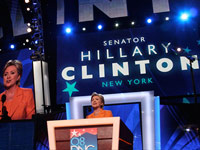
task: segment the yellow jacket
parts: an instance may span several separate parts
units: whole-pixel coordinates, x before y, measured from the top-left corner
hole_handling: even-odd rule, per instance
[[[95,117],[94,112],[86,117],[87,118],[96,118],[109,117],[113,117],[112,112],[109,110],[105,110],[101,109],[98,115],[96,115]]]

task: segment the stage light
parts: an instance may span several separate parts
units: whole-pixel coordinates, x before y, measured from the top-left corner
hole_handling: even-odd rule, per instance
[[[149,18],[145,21],[149,24],[153,23],[152,22],[152,19],[150,18]]]
[[[27,49],[32,50],[30,47]]]
[[[119,23],[115,23],[115,27],[119,27]]]
[[[10,47],[11,49],[15,49],[15,45],[13,44],[11,44]]]
[[[104,27],[100,24],[97,26],[98,30],[102,30],[103,28]]]
[[[28,24],[26,25],[30,27],[32,25],[30,23],[26,23]]]
[[[27,28],[27,32],[29,33],[33,31],[32,30],[29,26],[29,28]]]
[[[66,33],[69,34],[73,31],[72,30],[70,27],[67,27],[65,30]]]
[[[23,46],[25,46],[25,43],[23,43]]]
[[[191,8],[189,12],[190,12],[190,16],[192,17],[196,17],[198,14],[198,10],[195,8]]]
[[[86,28],[84,27],[83,26],[82,31],[86,31]]]
[[[191,131],[190,128],[186,128],[185,130],[186,132],[190,132]]]
[[[180,17],[181,20],[183,21],[187,21],[189,18],[189,14],[187,13],[182,13]]]
[[[31,1],[29,0],[25,0],[25,3],[29,3]]]
[[[25,10],[30,11],[30,8],[29,7]]]
[[[136,24],[135,23],[133,20],[131,23],[132,26]]]
[[[38,40],[34,40],[36,41],[33,43],[38,44]]]
[[[29,39],[26,39],[27,44],[29,41]]]
[[[165,17],[165,19],[167,22],[170,18],[169,17]]]
[[[182,53],[182,48],[179,47],[175,50],[180,53],[181,51]]]

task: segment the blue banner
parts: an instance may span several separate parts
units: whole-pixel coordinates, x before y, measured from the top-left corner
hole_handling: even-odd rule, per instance
[[[161,25],[148,26],[141,28],[136,28],[120,30],[106,31],[92,33],[65,35],[59,35],[57,41],[57,94],[57,103],[61,104],[69,101],[69,97],[74,96],[90,95],[94,91],[104,94],[113,93],[118,93],[138,91],[145,91],[154,90],[155,95],[164,96],[169,96],[193,94],[190,63],[190,58],[193,61],[191,66],[194,72],[194,79],[197,79],[200,73],[199,70],[199,56],[200,40],[195,23],[186,24],[166,22]],[[175,51],[177,47],[182,47],[182,52],[179,53]],[[200,89],[199,85],[196,85],[197,91]]]

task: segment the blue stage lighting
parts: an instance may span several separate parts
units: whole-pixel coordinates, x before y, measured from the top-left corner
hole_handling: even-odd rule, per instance
[[[190,17],[196,17],[198,15],[198,11],[197,8],[192,8],[188,11],[190,12]]]
[[[104,27],[100,24],[97,26],[98,30],[102,30],[103,28]]]
[[[170,18],[169,17],[165,17],[165,20],[168,21],[169,21]]]
[[[182,13],[180,17],[181,20],[183,21],[187,21],[189,18],[189,14],[187,13]]]
[[[38,44],[38,40],[35,40],[35,44]]]
[[[65,30],[66,33],[69,34],[73,31],[72,30],[70,27],[67,27]]]
[[[150,18],[149,18],[145,21],[149,24],[153,23],[152,22],[152,19]]]
[[[13,44],[11,44],[10,47],[11,49],[15,49],[15,45]]]

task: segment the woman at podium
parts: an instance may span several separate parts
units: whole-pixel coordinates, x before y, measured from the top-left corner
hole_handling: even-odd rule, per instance
[[[93,108],[93,113],[87,116],[86,118],[96,118],[109,117],[113,117],[112,112],[109,110],[104,110],[103,108],[105,103],[104,98],[102,95],[95,92],[94,92],[91,97],[91,104]]]
[[[23,70],[21,61],[15,60],[9,60],[5,65],[3,71],[3,82],[5,90],[4,92],[0,94],[0,100],[1,98],[0,105],[0,118],[1,120],[5,120],[7,118],[11,118],[11,120],[31,119],[33,114],[35,114],[35,106],[33,94],[32,89],[22,88],[19,87],[20,83],[20,78],[21,80]]]

